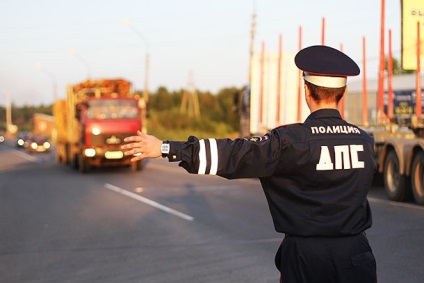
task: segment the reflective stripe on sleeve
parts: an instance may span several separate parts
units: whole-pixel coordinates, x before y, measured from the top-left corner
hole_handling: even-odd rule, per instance
[[[199,165],[198,174],[202,174],[201,175],[205,174],[206,170],[206,166],[207,162],[206,157],[205,142],[203,139],[199,141],[200,148],[199,151]]]
[[[216,175],[218,168],[218,145],[216,139],[210,138],[212,139],[203,139],[199,141],[199,168],[197,174],[202,175]]]
[[[218,154],[217,143],[215,139],[211,138],[212,139],[209,139],[210,144],[211,158],[211,162],[210,175],[216,175],[218,166]]]

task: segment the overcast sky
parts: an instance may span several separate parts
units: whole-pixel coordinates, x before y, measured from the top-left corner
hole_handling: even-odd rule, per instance
[[[283,35],[283,50],[298,51],[298,28],[303,27],[303,47],[321,43],[321,23],[324,16],[326,21],[325,44],[339,49],[342,43],[344,49],[358,64],[362,64],[362,37],[366,36],[368,61],[367,72],[369,78],[376,78],[377,72],[380,34],[380,0],[306,0],[300,1],[278,0],[106,0],[0,0],[0,105],[5,106],[8,94],[16,105],[31,104],[35,105],[52,103],[55,84],[58,98],[65,98],[66,85],[77,83],[90,77],[94,79],[122,77],[131,81],[136,89],[142,89],[144,85],[146,53],[150,55],[150,77],[148,81],[150,91],[154,91],[161,85],[172,91],[187,87],[190,73],[195,87],[203,91],[215,92],[224,87],[240,87],[246,84],[247,80],[251,23],[252,13],[256,14],[255,50],[259,52],[262,41],[268,51],[277,51],[279,34]],[[386,29],[392,29],[394,57],[400,58],[401,19],[400,0],[386,0]],[[124,20],[131,25],[124,25]]]

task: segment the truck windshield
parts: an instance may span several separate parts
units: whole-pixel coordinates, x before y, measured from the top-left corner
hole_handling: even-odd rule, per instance
[[[132,119],[138,117],[138,110],[136,101],[128,100],[114,100],[97,100],[89,101],[87,105],[87,118],[90,119]]]

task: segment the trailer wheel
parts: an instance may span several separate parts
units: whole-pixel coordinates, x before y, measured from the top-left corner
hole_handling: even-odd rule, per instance
[[[407,180],[404,176],[400,174],[400,166],[398,158],[395,152],[393,150],[388,153],[384,163],[384,170],[383,174],[385,190],[390,200],[395,201],[405,201],[407,194],[407,186],[406,182]]]
[[[140,171],[142,170],[144,165],[143,160],[139,160],[139,161],[131,163],[131,167],[132,171]]]
[[[421,151],[414,157],[412,165],[411,178],[411,183],[413,195],[416,202],[421,205],[424,205],[424,152],[422,151]]]

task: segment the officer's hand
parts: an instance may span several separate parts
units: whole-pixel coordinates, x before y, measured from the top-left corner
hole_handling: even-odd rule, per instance
[[[145,158],[156,158],[162,156],[161,149],[162,141],[154,136],[145,134],[140,131],[137,131],[137,136],[133,136],[127,137],[124,140],[127,144],[120,146],[126,156],[131,155],[135,155],[131,159],[132,163]]]

